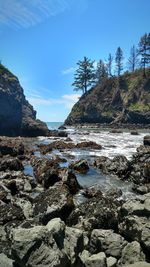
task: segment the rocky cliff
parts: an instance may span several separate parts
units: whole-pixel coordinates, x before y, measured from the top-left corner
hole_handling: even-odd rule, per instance
[[[30,136],[47,135],[48,131],[47,125],[39,120],[36,120],[36,112],[26,99],[24,95],[22,87],[20,85],[18,78],[15,76],[7,69],[0,63],[0,135],[17,136],[17,135],[26,136]]]
[[[105,80],[82,96],[78,102],[74,106],[71,112],[65,122],[67,125],[82,123],[121,124],[150,124],[150,69],[147,69],[147,77],[143,79],[143,73],[140,69],[133,73],[126,73],[118,79],[119,78],[113,77]]]

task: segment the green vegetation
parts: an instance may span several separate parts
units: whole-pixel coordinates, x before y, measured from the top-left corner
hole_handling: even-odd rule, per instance
[[[140,103],[136,102],[138,103],[133,103],[129,106],[129,110],[132,111],[137,111],[146,112],[150,110],[150,106],[146,105],[142,103]]]
[[[122,76],[124,79],[124,74],[128,76],[129,73],[137,73],[138,74],[137,70],[144,70],[140,74],[142,78],[146,78],[147,73],[147,69],[150,65],[150,33],[145,33],[140,39],[138,46],[133,45],[130,50],[130,55],[128,59],[126,65],[123,61],[123,50],[119,47],[117,48],[115,56],[115,68],[113,68],[113,57],[110,52],[108,58],[105,62],[101,58],[98,62],[96,68],[94,68],[94,61],[86,57],[82,60],[77,62],[78,68],[76,71],[73,84],[74,90],[82,90],[83,94],[94,85],[98,85],[103,82],[103,80],[108,78],[115,77],[119,77],[118,82],[118,87],[121,87],[122,80],[121,82]],[[136,81],[131,81],[134,83],[129,85],[129,91],[136,86]],[[123,73],[124,69],[123,64],[128,66],[128,71],[125,73]],[[113,70],[115,72],[112,74]]]

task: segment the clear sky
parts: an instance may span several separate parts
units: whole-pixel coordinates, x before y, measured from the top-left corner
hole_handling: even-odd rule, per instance
[[[73,74],[76,66],[76,62],[86,56],[96,61],[100,59],[105,60],[110,52],[114,55],[117,47],[120,46],[124,53],[124,58],[127,59],[129,54],[130,48],[133,44],[138,44],[140,37],[146,32],[150,32],[150,0],[0,0],[0,58],[3,64],[10,69],[13,73],[17,75],[23,88],[27,98],[37,111],[38,118],[47,121],[64,121],[70,110],[73,104],[77,101],[79,94],[73,90],[71,85],[73,81]]]

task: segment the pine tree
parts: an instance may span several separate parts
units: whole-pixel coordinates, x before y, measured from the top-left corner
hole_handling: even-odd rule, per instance
[[[87,93],[87,89],[91,87],[95,84],[95,70],[93,65],[94,63],[94,61],[92,61],[86,57],[84,57],[84,59],[77,62],[78,68],[76,71],[74,78],[74,82],[73,82],[72,86],[74,86],[74,90],[79,91],[77,90],[82,90],[84,94],[86,91]]]
[[[103,61],[101,60],[100,59],[97,65],[96,75],[96,79],[98,84],[101,83],[101,82],[103,79],[108,77],[107,68]]]
[[[130,54],[130,56],[128,60],[129,71],[130,69],[133,73],[134,72],[139,63],[138,55],[139,57],[138,52],[138,51],[134,45],[131,47]]]
[[[109,54],[107,62],[107,66],[108,72],[109,77],[112,77],[112,66],[113,58],[110,52]]]
[[[141,38],[139,44],[139,50],[138,50],[141,57],[141,65],[143,69],[143,74],[145,78],[146,75],[146,66],[149,65],[150,61],[150,32],[149,34],[145,33]]]
[[[123,52],[121,48],[119,47],[118,46],[116,53],[115,61],[116,63],[116,67],[117,75],[120,76],[123,69],[123,61],[122,63],[123,59]]]

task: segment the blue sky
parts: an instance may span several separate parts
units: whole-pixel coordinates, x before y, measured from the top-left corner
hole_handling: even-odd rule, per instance
[[[150,28],[150,0],[0,0],[0,58],[3,64],[9,68],[13,73],[17,75],[23,88],[27,98],[37,111],[38,118],[47,121],[63,121],[70,111],[72,106],[79,98],[79,93],[74,91],[71,85],[73,81],[73,74],[76,66],[76,62],[86,56],[97,61],[100,59],[106,60],[110,52],[114,55],[117,47],[120,46],[124,53],[124,58],[128,59],[130,48],[133,44],[138,44],[140,38],[145,32],[149,32]]]

